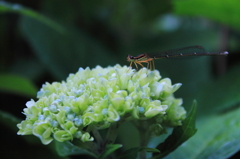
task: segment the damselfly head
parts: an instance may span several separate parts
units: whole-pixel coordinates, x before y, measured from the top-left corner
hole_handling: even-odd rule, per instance
[[[128,62],[132,61],[132,60],[134,57],[130,55],[127,56],[127,61],[130,61]]]

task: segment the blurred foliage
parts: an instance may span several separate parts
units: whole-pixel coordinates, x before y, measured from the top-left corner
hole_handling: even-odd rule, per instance
[[[158,1],[150,0],[123,0],[119,1],[101,0],[83,0],[79,1],[73,0],[44,0],[40,1],[18,0],[7,1],[0,1],[0,38],[1,42],[0,49],[0,91],[1,107],[0,118],[3,129],[1,137],[2,144],[6,145],[0,152],[1,158],[31,158],[36,155],[40,158],[63,158],[56,155],[55,145],[49,146],[43,146],[33,141],[35,137],[26,138],[21,136],[16,136],[15,122],[25,117],[20,113],[30,97],[35,98],[37,91],[43,83],[57,81],[66,79],[69,73],[76,72],[79,67],[94,67],[99,64],[104,67],[118,63],[122,65],[128,65],[126,58],[127,54],[136,55],[144,52],[159,51],[192,45],[203,45],[210,51],[228,50],[230,54],[227,58],[223,57],[187,59],[160,60],[155,63],[162,76],[171,78],[173,83],[181,82],[183,85],[175,96],[183,98],[185,107],[189,109],[194,98],[198,101],[197,134],[175,151],[167,156],[167,158],[229,158],[240,150],[239,111],[240,95],[239,91],[240,85],[240,53],[240,23],[239,19],[240,11],[240,5],[238,0],[225,1],[221,0],[175,0],[171,1],[167,0]],[[119,142],[123,143],[122,151],[132,147],[139,147],[139,135],[137,131],[125,132],[133,126],[127,123],[120,128]],[[164,138],[155,138],[149,144],[149,148],[162,142]]]
[[[191,137],[197,132],[197,130],[195,126],[196,115],[197,111],[197,103],[198,102],[194,101],[193,105],[187,117],[183,122],[181,127],[178,127],[174,128],[172,134],[168,136],[168,138],[162,143],[157,146],[157,149],[159,149],[161,153],[158,155],[154,156],[154,159],[163,158],[174,150],[176,149]]]
[[[15,13],[17,13],[28,16],[37,20],[43,23],[49,27],[51,27],[59,31],[59,32],[63,32],[63,28],[59,25],[53,21],[52,21],[38,13],[30,9],[24,7],[18,4],[13,4],[2,1],[0,1],[0,12]]]
[[[12,93],[15,93],[21,95],[25,95],[30,97],[34,97],[37,91],[37,90],[36,86],[27,79],[22,78],[15,75],[0,75],[0,90],[3,91],[8,91]],[[12,84],[15,83],[16,83],[16,85]]]
[[[239,115],[240,111],[240,108],[237,108],[232,111],[221,113],[207,116],[198,120],[197,125],[198,131],[195,136],[188,141],[173,153],[165,158],[186,158],[190,159],[203,158],[228,158],[232,156],[235,152],[239,150],[240,146],[239,130],[240,128],[240,119]]]
[[[238,30],[239,30],[240,26],[239,16],[240,12],[239,8],[240,4],[240,1],[236,0],[228,1],[220,0],[210,0],[212,1],[204,0],[193,0],[195,1],[188,0],[180,1],[176,0],[173,2],[175,7],[174,9],[176,14],[194,16],[203,16],[217,22],[219,22],[227,25]]]

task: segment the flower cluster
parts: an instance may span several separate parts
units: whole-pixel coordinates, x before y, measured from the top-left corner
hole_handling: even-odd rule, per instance
[[[83,142],[89,141],[93,141],[94,137],[90,135],[89,127],[97,129],[104,129],[109,127],[112,123],[127,120],[144,120],[149,121],[149,125],[153,132],[158,135],[165,126],[179,126],[185,118],[186,112],[182,106],[182,100],[174,98],[173,94],[182,84],[171,85],[171,80],[167,78],[162,79],[158,71],[151,71],[145,68],[137,72],[125,66],[115,65],[117,66],[104,68],[98,66],[92,70],[88,68],[84,69],[80,68],[76,74],[70,74],[66,81],[61,82],[45,83],[37,95],[38,99],[37,101],[32,100],[26,103],[27,108],[23,109],[26,119],[17,125],[19,129],[18,135],[25,135],[32,134],[40,138],[43,144],[48,144],[54,139],[61,142],[71,140],[75,138],[79,139]]]

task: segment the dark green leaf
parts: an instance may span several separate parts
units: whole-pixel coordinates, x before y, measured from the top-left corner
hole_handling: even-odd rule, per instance
[[[225,112],[233,106],[240,102],[240,90],[239,92],[240,84],[240,77],[239,75],[240,65],[239,65],[230,69],[226,74],[226,75],[213,82],[210,82],[206,85],[202,85],[198,95],[198,99],[197,97],[199,105],[201,105],[201,109],[199,109],[199,114],[205,116],[207,113],[208,115],[218,113],[223,113]]]
[[[183,143],[193,136],[196,132],[197,130],[195,127],[195,121],[196,117],[197,105],[196,101],[194,101],[191,109],[187,118],[183,121],[182,126],[174,128],[173,132],[172,133],[164,142],[157,146],[157,149],[160,150],[161,154],[160,155],[156,154],[151,158],[153,159],[162,158],[170,153],[180,146]]]
[[[17,133],[19,129],[17,128],[17,124],[21,122],[22,121],[11,114],[3,111],[0,111],[0,122],[1,124],[6,126],[7,127],[12,131],[17,134]],[[41,144],[39,140],[39,139],[34,136],[21,136],[25,139],[24,140],[31,144]]]
[[[120,143],[124,145],[122,149],[120,150],[125,151],[135,147],[140,147],[140,143],[141,137],[139,135],[139,131],[135,125],[131,122],[124,122],[120,124],[118,131],[118,139],[120,142]],[[127,130],[129,131],[126,131]]]
[[[11,129],[12,130],[16,132],[18,131],[18,129],[16,125],[19,123],[20,123],[20,119],[19,119],[12,115],[6,112],[2,111],[0,111],[0,123],[4,124],[5,125]]]
[[[26,96],[32,97],[36,96],[37,90],[36,86],[30,81],[29,80],[19,76],[13,75],[0,75],[0,90],[3,91],[14,93]]]
[[[59,142],[55,141],[55,143],[56,149],[59,155],[62,156],[78,155],[87,155],[92,156],[96,158],[96,156],[92,153],[86,149],[84,149],[75,145],[70,142]]]
[[[27,58],[29,59],[23,58],[18,58],[18,60],[14,63],[12,65],[10,69],[9,68],[9,73],[10,71],[12,75],[13,74],[26,77],[28,79],[35,81],[37,81],[42,78],[46,70],[45,69],[40,61],[35,58]]]
[[[17,13],[28,16],[41,22],[51,27],[59,32],[63,33],[64,32],[64,28],[55,22],[44,16],[32,10],[20,5],[21,4],[14,4],[7,2],[3,1],[1,2],[0,3],[0,12],[10,12]]]
[[[121,154],[118,158],[118,159],[125,158],[131,158],[133,159],[137,157],[137,153],[142,151],[151,152],[161,152],[157,149],[145,147],[135,147],[137,148],[132,148],[128,150],[127,150],[122,153]]]
[[[104,150],[100,156],[99,155],[98,159],[104,159],[118,149],[122,147],[122,145],[120,144],[109,144],[108,146],[107,144]]]
[[[238,105],[238,108],[233,110],[229,112],[229,111],[224,114],[216,115],[209,116],[202,119],[197,123],[198,127],[198,133],[194,137],[189,140],[182,146],[172,153],[166,158],[170,159],[174,159],[177,155],[180,158],[196,159],[196,158],[200,159],[211,158],[215,159],[224,158],[228,158],[238,151],[240,150],[240,113],[240,109]]]
[[[239,29],[240,27],[240,23],[239,19],[240,11],[239,7],[240,5],[240,1],[238,0],[224,1],[214,0],[208,1],[210,0],[186,0],[178,1],[180,0],[175,0],[174,2],[173,0],[174,8],[174,12],[177,14],[183,15],[198,16],[203,16],[210,19],[226,24],[234,28]]]

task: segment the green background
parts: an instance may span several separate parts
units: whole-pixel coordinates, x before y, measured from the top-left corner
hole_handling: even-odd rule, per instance
[[[208,57],[165,60],[159,60],[155,61],[156,66],[163,78],[169,77],[173,83],[183,83],[182,87],[175,93],[176,97],[183,98],[185,107],[188,111],[194,99],[198,101],[197,134],[166,158],[227,158],[237,153],[240,149],[240,46],[240,0],[227,1],[223,0],[135,0],[40,0],[33,1],[25,0],[17,1],[0,1],[0,101],[1,145],[0,158],[30,158],[34,157],[43,158],[62,158],[55,153],[54,144],[47,146],[42,146],[38,139],[32,136],[28,137],[16,136],[17,130],[16,124],[26,117],[21,113],[27,101],[31,99],[36,99],[36,93],[45,82],[61,81],[66,79],[69,73],[76,73],[79,67],[88,67],[93,68],[97,65],[104,67],[116,65],[130,65],[126,60],[128,53],[134,56],[146,52],[160,51],[193,45],[200,45],[205,47],[209,52],[228,51],[230,56],[224,57]],[[135,147],[139,142],[135,131],[126,132],[122,127],[119,139],[128,147]],[[160,139],[154,139],[149,143],[150,147],[156,145]],[[126,123],[125,127],[132,127]]]

